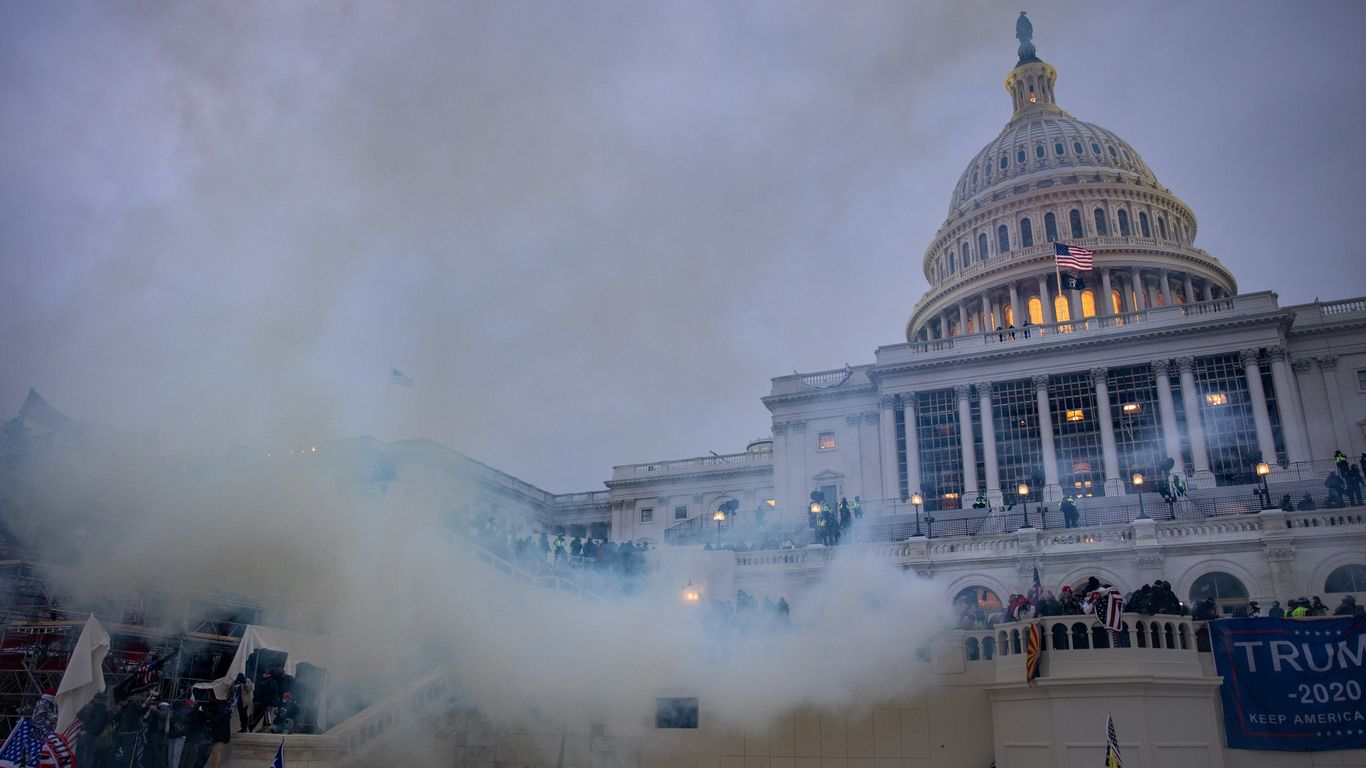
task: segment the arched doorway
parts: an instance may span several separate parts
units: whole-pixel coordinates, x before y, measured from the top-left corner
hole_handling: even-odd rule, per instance
[[[1213,598],[1217,615],[1226,616],[1232,615],[1237,610],[1246,607],[1248,602],[1248,591],[1241,581],[1228,573],[1215,571],[1203,575],[1192,584],[1189,597],[1192,606],[1208,598]]]

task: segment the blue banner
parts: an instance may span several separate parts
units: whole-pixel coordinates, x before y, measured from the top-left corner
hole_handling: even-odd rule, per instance
[[[1264,618],[1224,619],[1209,622],[1210,637],[1216,670],[1223,679],[1221,690],[1227,747],[1237,749],[1301,751],[1366,749],[1366,625],[1366,616],[1296,620]]]

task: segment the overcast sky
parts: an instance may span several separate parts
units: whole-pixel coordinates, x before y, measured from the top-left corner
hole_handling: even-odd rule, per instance
[[[871,362],[874,347],[903,341],[904,321],[926,284],[919,264],[966,162],[1001,129],[1011,110],[1001,82],[1015,62],[1017,5],[986,2],[618,2],[0,3],[0,414],[14,414],[31,385],[69,415],[135,430],[157,427],[169,455],[218,453],[233,443],[280,450],[368,433],[387,440],[427,436],[554,492],[598,489],[613,465],[738,450],[771,427],[760,400],[773,376]],[[1199,218],[1198,244],[1232,268],[1242,291],[1277,290],[1283,304],[1366,295],[1359,189],[1366,166],[1366,2],[1098,3],[1088,0],[1030,6],[1039,56],[1057,67],[1060,106],[1123,136]],[[416,379],[412,389],[387,385],[391,366]]]

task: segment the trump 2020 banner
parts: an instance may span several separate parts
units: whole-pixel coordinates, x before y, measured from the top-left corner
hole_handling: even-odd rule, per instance
[[[1357,749],[1366,748],[1366,626],[1366,616],[1301,620],[1258,618],[1216,620],[1209,623],[1211,645],[1216,669],[1223,679],[1221,690],[1227,747],[1239,749],[1302,751]]]

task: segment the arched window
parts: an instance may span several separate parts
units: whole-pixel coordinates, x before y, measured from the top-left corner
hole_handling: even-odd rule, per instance
[[[1065,150],[1064,146],[1062,142],[1056,142],[1054,147],[1055,155],[1060,156],[1065,155]]]
[[[1352,564],[1339,567],[1330,573],[1325,582],[1324,591],[1332,593],[1353,592],[1366,592],[1366,565]]]
[[[1006,170],[1009,164],[1009,160],[1008,155],[1003,154],[999,161],[999,166],[1002,171]]]
[[[987,235],[982,231],[978,236],[978,259],[985,261],[988,257],[988,242]]]
[[[1031,221],[1028,218],[1020,219],[1020,247],[1031,247],[1034,243]]]
[[[1208,598],[1213,598],[1218,615],[1232,615],[1236,609],[1246,607],[1248,595],[1247,589],[1237,578],[1227,573],[1215,571],[1205,574],[1195,581],[1190,590],[1190,603],[1193,605]]]
[[[1000,225],[997,230],[998,246],[998,252],[1003,253],[1010,251],[1009,235],[1007,225]]]
[[[1029,322],[1033,324],[1041,324],[1043,321],[1041,300],[1037,297],[1031,297],[1028,302],[1028,306]]]
[[[1045,235],[1048,242],[1056,242],[1058,239],[1056,216],[1051,212],[1045,214],[1044,222],[1046,231]]]
[[[1011,326],[1015,323],[1013,312],[1013,306],[1007,303],[1004,311],[1005,319],[1007,326]]]
[[[961,263],[964,268],[970,263],[970,252],[968,243],[966,241],[961,244]]]
[[[1093,154],[1097,155],[1101,155],[1101,149],[1098,143],[1092,141],[1091,147]]]
[[[1108,152],[1113,159],[1117,159],[1118,155],[1116,149],[1112,146],[1107,145]]]
[[[1160,215],[1157,219],[1159,234],[1160,239],[1167,239],[1168,236],[1166,227],[1165,218]]]
[[[1035,150],[1035,154],[1036,158],[1040,159],[1044,159],[1046,156],[1046,151],[1042,145],[1036,145]]]
[[[992,164],[989,162],[984,165],[984,174],[989,180],[992,176],[993,170]]]
[[[1120,209],[1117,214],[1119,229],[1119,234],[1126,237],[1131,235],[1129,217],[1126,210]]]
[[[1065,322],[1071,320],[1069,304],[1066,296],[1059,295],[1054,298],[1054,315],[1057,322]]]
[[[1148,217],[1145,212],[1140,211],[1138,215],[1141,236],[1145,238],[1150,238],[1151,234]]]
[[[1118,314],[1122,312],[1122,301],[1120,291],[1117,289],[1112,289],[1111,294],[1111,301],[1114,313]]]
[[[1081,292],[1081,307],[1083,317],[1095,317],[1097,313],[1096,310],[1095,295],[1092,289],[1088,289]]]
[[[1083,145],[1078,141],[1074,141],[1073,148],[1075,154],[1081,156],[1084,152]]]
[[[1026,153],[1024,149],[1020,148],[1017,152],[1017,163],[1022,166],[1026,163]]]
[[[1078,210],[1074,209],[1069,212],[1069,221],[1072,238],[1079,238],[1084,236],[1083,231],[1081,214]]]
[[[1068,650],[1069,648],[1067,624],[1058,623],[1053,625],[1051,631],[1050,650]]]
[[[974,189],[978,182],[978,173],[975,169],[972,174],[971,180],[971,184]]]
[[[981,609],[985,614],[1003,611],[1003,606],[998,596],[990,589],[980,586],[970,586],[962,589],[954,596],[953,603],[958,610],[969,609],[974,610]]]
[[[1108,234],[1107,219],[1104,209],[1097,207],[1094,211],[1094,218],[1097,235],[1103,236]]]

